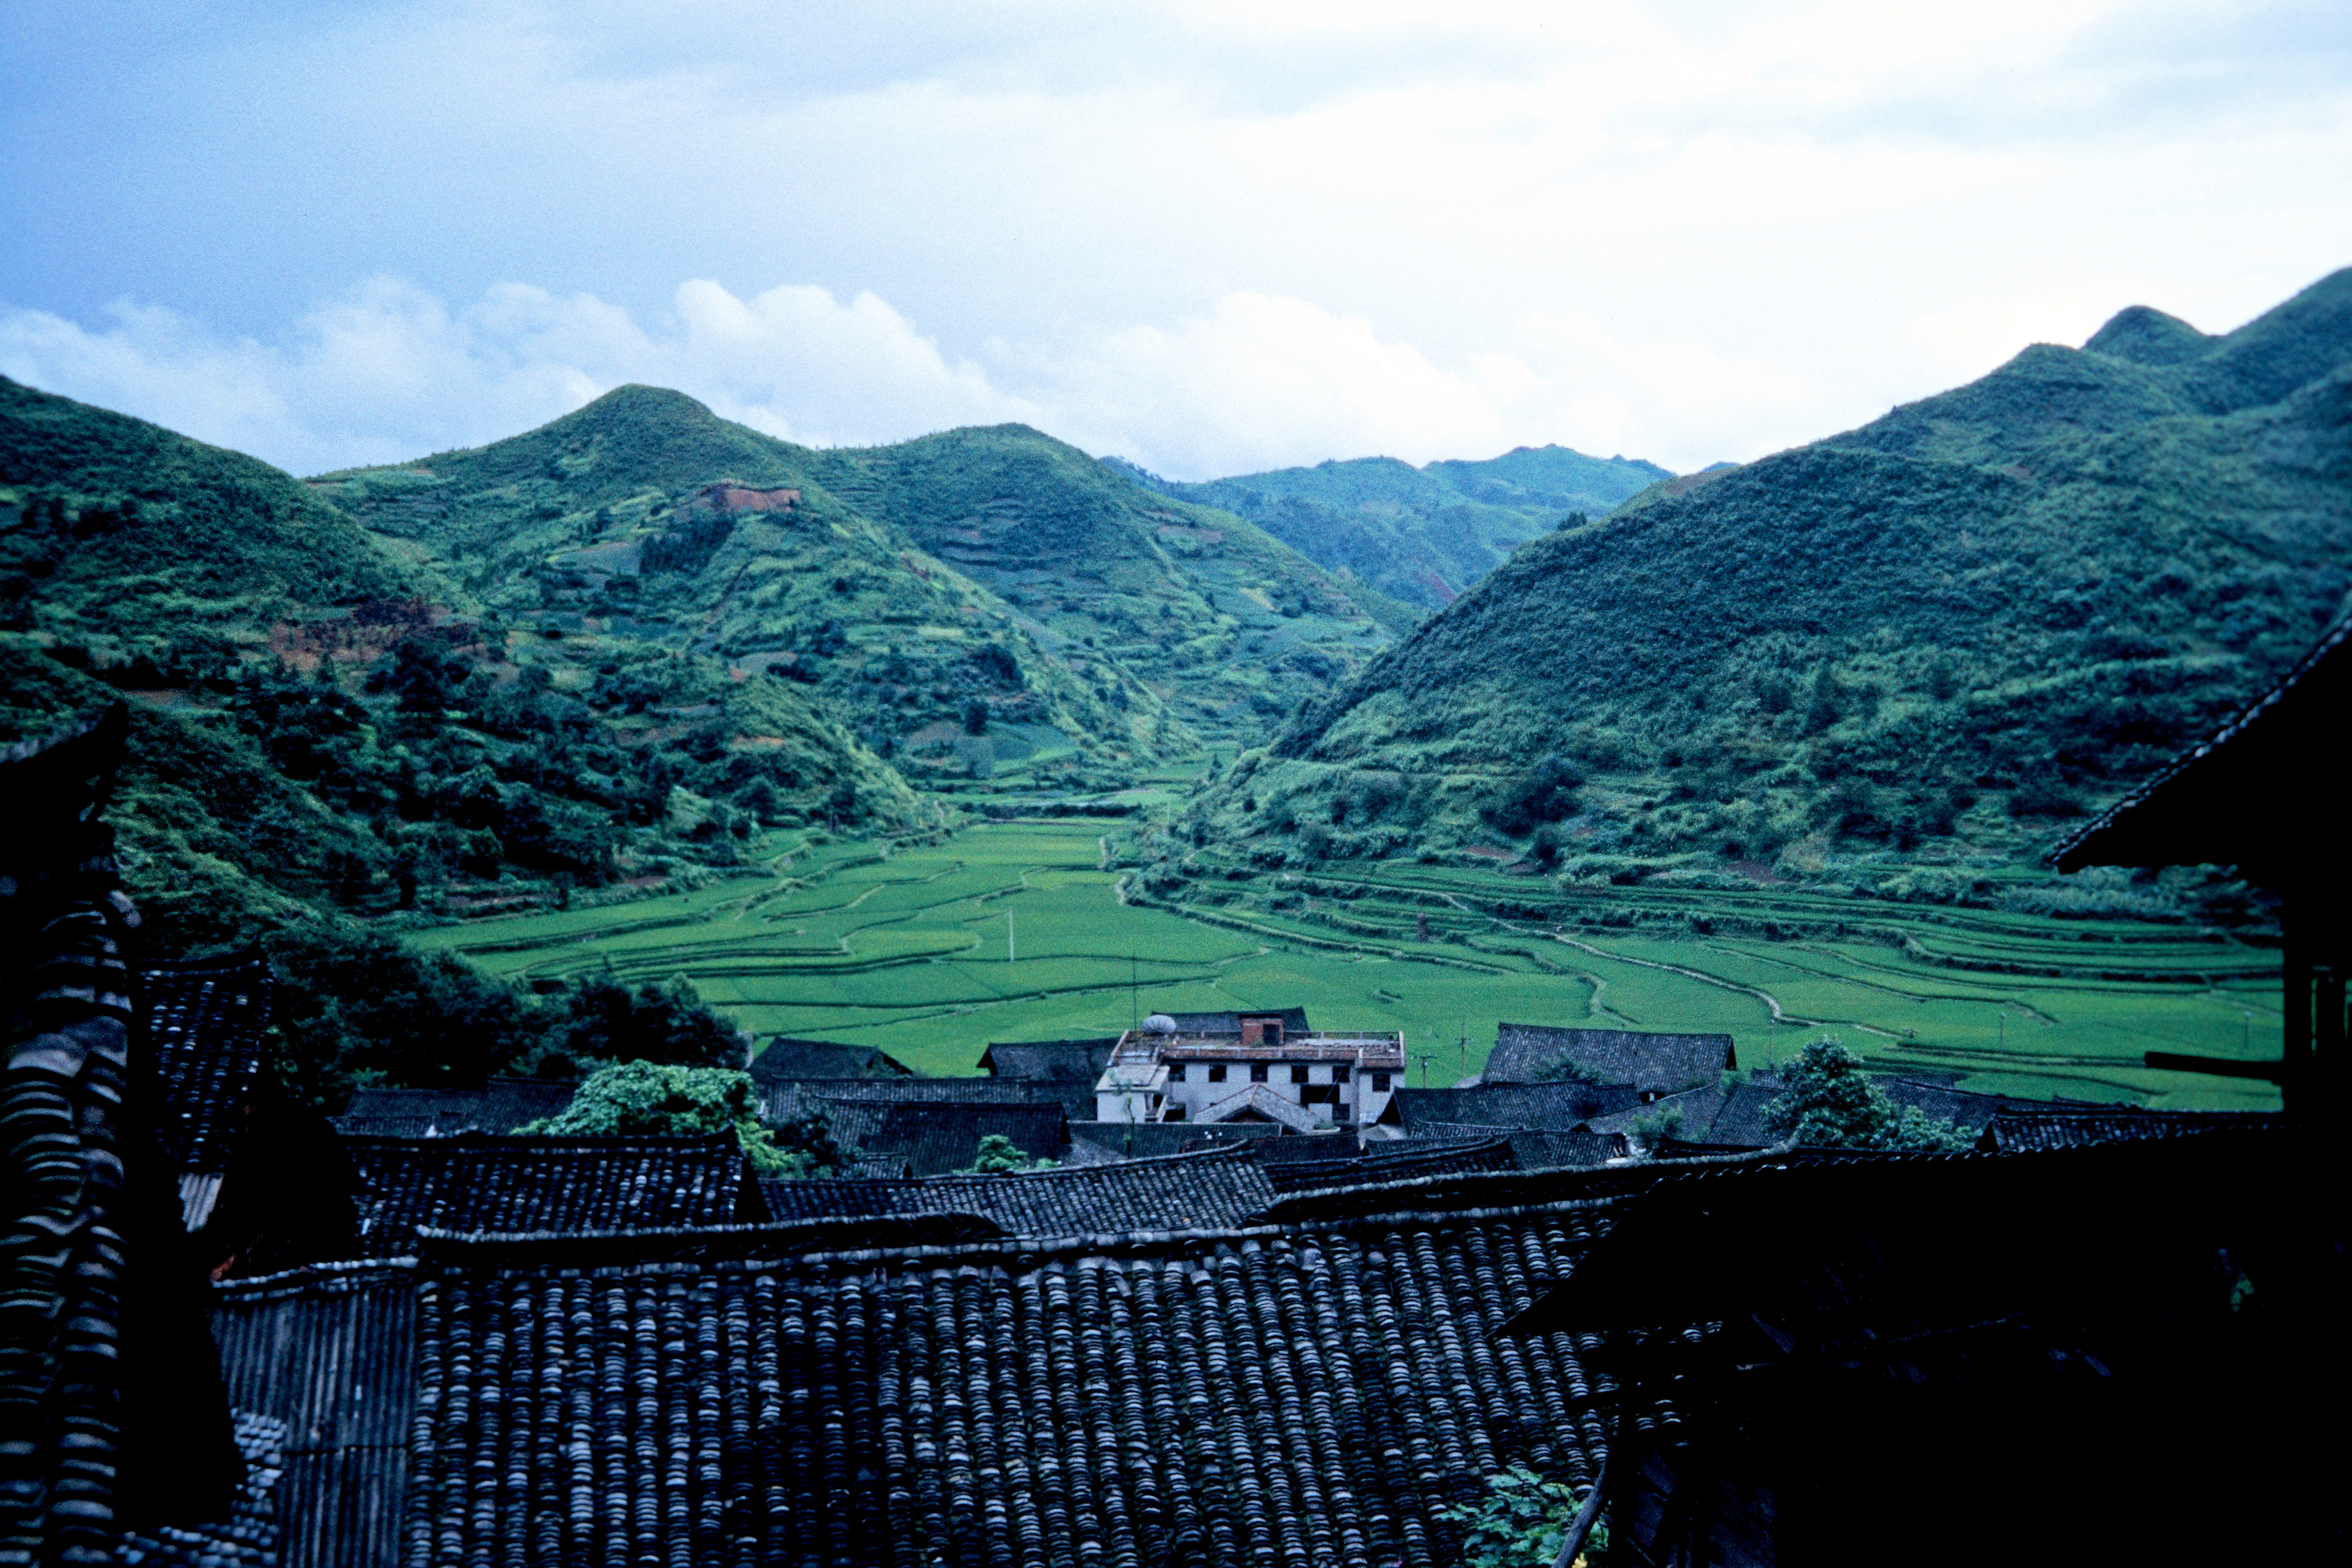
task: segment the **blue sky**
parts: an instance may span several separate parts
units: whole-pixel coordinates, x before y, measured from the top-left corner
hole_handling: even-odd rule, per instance
[[[2352,5],[1985,0],[1944,8],[1864,4],[1064,4],[1023,0],[917,5],[119,4],[13,0],[0,21],[0,372],[312,471],[498,438],[631,379],[677,386],[772,433],[824,444],[877,442],[963,423],[1014,419],[1184,478],[1384,452],[1419,461],[1550,441],[1689,468],[1809,440],[1984,372],[2032,340],[2079,342],[2118,307],[2143,301],[2224,331],[2352,258]]]

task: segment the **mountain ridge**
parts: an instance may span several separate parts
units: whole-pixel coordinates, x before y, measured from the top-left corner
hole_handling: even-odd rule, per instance
[[[2147,334],[2180,335],[2127,310],[2101,332],[2139,357],[2036,344],[1978,382],[1896,409],[1866,426],[1727,471],[1677,496],[1649,492],[1602,521],[1537,541],[1234,773],[1208,809],[1229,832],[1280,831],[1280,818],[1349,828],[1339,847],[1418,835],[1424,842],[1529,844],[1593,867],[1710,863],[1897,848],[2016,855],[2047,836],[2048,821],[2115,797],[2282,669],[2348,602],[2352,502],[2340,481],[2352,459],[2352,268],[2191,353],[2147,364]],[[1573,811],[1513,812],[1548,756],[1585,779]],[[1392,774],[1399,787],[1368,794],[1356,779]],[[1412,803],[1366,816],[1369,796]]]

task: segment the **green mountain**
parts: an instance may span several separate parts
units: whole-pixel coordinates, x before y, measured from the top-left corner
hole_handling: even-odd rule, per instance
[[[1233,511],[1327,568],[1345,572],[1397,599],[1427,609],[1441,608],[1505,560],[1524,542],[1552,531],[1571,514],[1601,515],[1669,473],[1654,464],[1615,457],[1599,459],[1557,446],[1519,448],[1486,461],[1447,460],[1415,468],[1388,457],[1339,461],[1197,483],[1165,480],[1115,458],[1105,461],[1136,480],[1171,497]]]
[[[1205,735],[1254,737],[1310,699],[1328,695],[1417,621],[1412,611],[1342,573],[1325,571],[1286,544],[1232,515],[1157,495],[1070,447],[1022,426],[959,430],[886,447],[809,454],[816,472],[833,494],[901,528],[923,548],[986,585],[1010,606],[1014,622],[1073,667],[1107,663],[1133,672]]]
[[[2017,855],[2048,842],[2053,820],[2108,803],[2274,677],[2346,608],[2352,573],[2352,273],[2347,268],[2229,335],[2212,338],[2145,308],[2124,311],[2080,350],[2037,344],[1983,379],[1846,433],[1738,468],[1656,485],[1604,521],[1537,541],[1232,774],[1210,809],[1235,835],[1314,824],[1313,852],[1479,842],[1622,879],[1738,859],[1818,870],[1824,857],[1906,848],[1934,858]]]
[[[330,909],[368,913],[556,900],[618,880],[661,881],[733,863],[736,839],[756,822],[818,818],[908,826],[931,819],[899,778],[786,680],[738,675],[715,659],[644,647],[604,646],[591,661],[474,616],[467,596],[421,559],[403,560],[312,489],[268,466],[127,417],[0,380],[0,740],[37,737],[125,693],[134,700],[134,735],[116,810],[130,884],[164,946],[243,939]]]
[[[1037,768],[1049,759],[1107,769],[1198,750],[1201,736],[1255,735],[1342,683],[1410,624],[1410,613],[1314,565],[1244,523],[1143,491],[1068,447],[1021,426],[963,430],[877,449],[814,451],[726,422],[683,395],[633,385],[537,430],[486,447],[314,480],[345,512],[457,578],[499,622],[549,639],[693,650],[807,685],[835,716],[915,776]]]

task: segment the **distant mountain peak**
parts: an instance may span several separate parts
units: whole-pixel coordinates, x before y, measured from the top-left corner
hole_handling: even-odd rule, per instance
[[[2084,346],[2084,351],[2147,365],[2171,365],[2202,356],[2221,341],[2217,337],[2206,334],[2180,319],[2145,305],[2134,305],[2116,313]]]

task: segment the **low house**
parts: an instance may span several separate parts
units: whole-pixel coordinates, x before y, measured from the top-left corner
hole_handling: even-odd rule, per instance
[[[915,1076],[911,1068],[876,1047],[792,1038],[779,1036],[770,1038],[752,1058],[749,1070],[757,1081],[782,1081],[822,1078],[903,1078]]]
[[[1032,1159],[1059,1160],[1067,1152],[1068,1138],[1063,1108],[1051,1101],[1020,1100],[994,1101],[803,1097],[803,1106],[824,1113],[832,1134],[844,1153],[861,1163],[885,1162],[917,1177],[971,1169],[984,1139],[998,1135]]]
[[[1074,1121],[1093,1121],[1097,1112],[1092,1091],[1118,1040],[1117,1036],[1063,1040],[1024,1042],[992,1042],[982,1054],[977,1066],[992,1079],[1027,1084],[1037,1098],[1051,1098],[1063,1105],[1066,1116]]]
[[[1738,1068],[1734,1040],[1728,1034],[1683,1034],[1565,1027],[1505,1023],[1498,1025],[1496,1042],[1479,1078],[1481,1083],[1537,1083],[1573,1074],[1597,1084],[1631,1084],[1643,1102],[1716,1081],[1724,1071]]]
[[[948,1175],[901,1181],[804,1179],[762,1183],[769,1212],[779,1221],[970,1214],[989,1219],[1007,1237],[1045,1239],[1135,1231],[1216,1230],[1241,1226],[1274,1199],[1276,1189],[1246,1148],[1235,1145],[1208,1152],[1005,1175]]]
[[[733,1132],[699,1137],[493,1137],[479,1133],[421,1140],[347,1137],[344,1144],[362,1181],[361,1222],[352,1258],[383,1258],[414,1255],[420,1227],[468,1233],[548,1234],[741,1223],[767,1218],[759,1189]]]
[[[1380,1121],[1406,1070],[1401,1033],[1321,1034],[1291,1030],[1286,1014],[1234,1015],[1234,1031],[1186,1031],[1173,1015],[1155,1014],[1139,1028],[1120,1036],[1095,1088],[1097,1122],[1268,1122],[1302,1133],[1327,1128],[1367,1128]]]
[[[407,1139],[446,1137],[473,1132],[501,1136],[515,1133],[527,1125],[561,1115],[576,1094],[577,1083],[563,1079],[499,1077],[489,1079],[483,1088],[471,1089],[362,1088],[354,1091],[335,1125],[345,1135]]]

